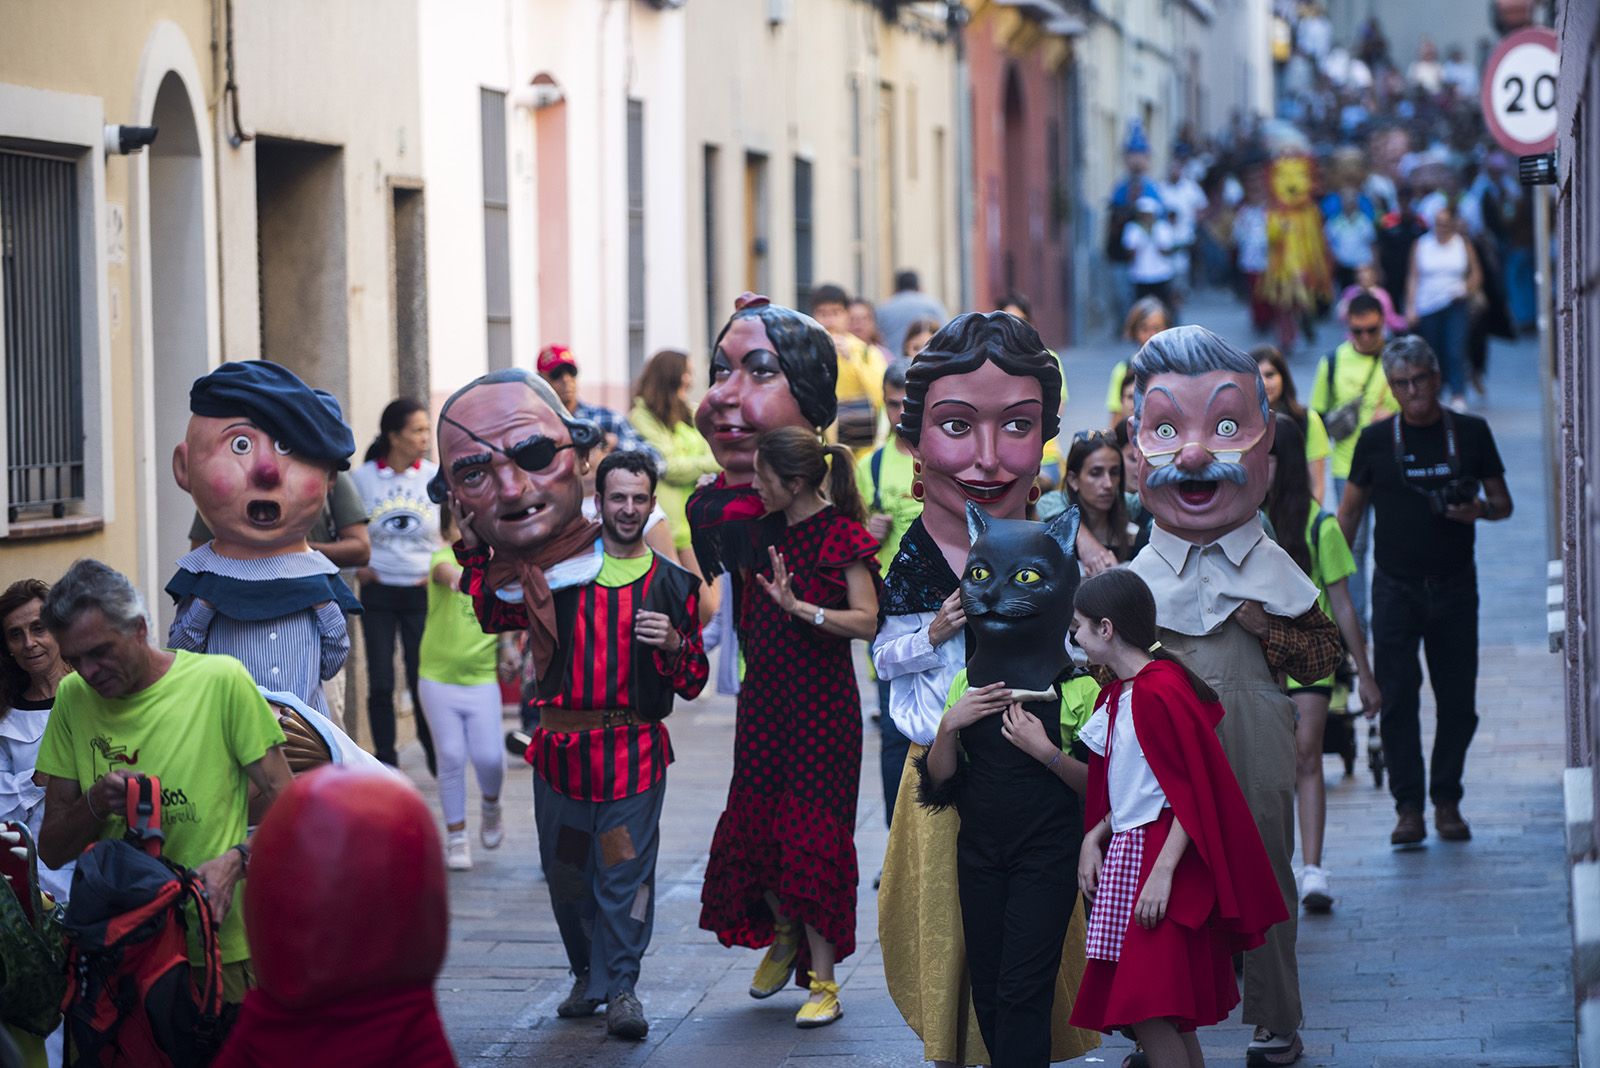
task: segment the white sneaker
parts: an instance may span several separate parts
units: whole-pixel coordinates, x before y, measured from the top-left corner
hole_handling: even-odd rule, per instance
[[[502,817],[502,806],[497,802],[492,803],[484,801],[481,808],[480,840],[485,848],[492,850],[500,846],[504,837]]]
[[[455,871],[464,871],[472,869],[472,865],[466,831],[449,832],[447,836],[447,869]]]
[[[1331,894],[1328,872],[1325,868],[1307,865],[1302,871],[1300,880],[1301,900],[1308,912],[1321,913],[1330,911],[1334,900]]]

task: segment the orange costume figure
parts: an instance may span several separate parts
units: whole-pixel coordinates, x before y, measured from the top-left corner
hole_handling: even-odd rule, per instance
[[[1279,348],[1287,352],[1291,349],[1297,330],[1333,299],[1332,275],[1322,213],[1314,197],[1316,178],[1314,163],[1308,156],[1295,154],[1279,156],[1269,165],[1268,180],[1270,199],[1267,215],[1268,263],[1260,284],[1260,299],[1274,311]]]

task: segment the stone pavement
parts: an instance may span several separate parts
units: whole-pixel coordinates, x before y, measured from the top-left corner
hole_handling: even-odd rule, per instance
[[[1301,918],[1300,959],[1305,1005],[1306,1065],[1370,1068],[1452,1066],[1562,1066],[1574,1064],[1567,891],[1563,864],[1558,786],[1563,754],[1558,661],[1544,651],[1544,521],[1534,344],[1495,347],[1487,414],[1507,462],[1518,513],[1507,523],[1480,526],[1483,662],[1479,698],[1482,721],[1468,766],[1465,812],[1474,825],[1475,841],[1395,851],[1387,843],[1392,806],[1359,762],[1353,779],[1330,757],[1327,857],[1339,903],[1331,916]],[[680,707],[670,721],[676,750],[664,815],[655,936],[638,989],[653,1027],[647,1042],[627,1044],[606,1039],[602,1015],[586,1021],[559,1021],[553,1012],[571,982],[537,868],[528,768],[518,764],[508,772],[506,842],[492,854],[474,845],[475,870],[451,874],[451,952],[437,990],[449,1033],[463,1065],[752,1067],[918,1066],[920,1046],[887,996],[876,938],[876,899],[869,886],[886,846],[874,732],[869,729],[857,834],[862,876],[856,954],[840,966],[846,1017],[833,1027],[804,1033],[792,1026],[799,990],[757,1003],[745,992],[759,953],[722,948],[696,925],[706,852],[729,780],[734,713],[731,699],[710,696]],[[1121,344],[1096,343],[1063,351],[1072,395],[1064,428],[1103,426],[1102,400],[1111,363],[1126,354]],[[1248,347],[1244,313],[1222,298],[1205,298],[1188,315]],[[1236,1017],[1201,1036],[1211,1064],[1240,1064],[1248,1033]],[[1293,362],[1302,397],[1309,395],[1312,360],[1338,338],[1325,327],[1318,344]],[[1073,1064],[1117,1064],[1129,1045],[1119,1037]],[[414,745],[404,763],[425,791],[432,791]]]

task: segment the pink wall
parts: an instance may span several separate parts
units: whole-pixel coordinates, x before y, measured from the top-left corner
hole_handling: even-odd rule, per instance
[[[966,31],[972,89],[975,210],[974,297],[980,309],[991,310],[1007,290],[1019,290],[1032,301],[1035,324],[1049,346],[1057,346],[1069,339],[1072,322],[1068,268],[1069,228],[1055,224],[1054,209],[1058,195],[1066,202],[1067,188],[1051,189],[1052,174],[1064,185],[1069,180],[1063,164],[1052,169],[1049,158],[1049,127],[1055,122],[1061,153],[1070,142],[1071,129],[1062,74],[1046,69],[1039,49],[1013,57],[995,45],[992,16],[981,14]]]

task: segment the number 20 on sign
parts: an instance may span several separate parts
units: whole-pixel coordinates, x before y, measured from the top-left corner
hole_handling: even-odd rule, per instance
[[[1558,41],[1555,33],[1546,27],[1529,27],[1510,34],[1499,43],[1486,65],[1481,94],[1481,101],[1487,126],[1501,147],[1517,155],[1531,155],[1550,151],[1555,146],[1557,131],[1557,76],[1559,69]]]

